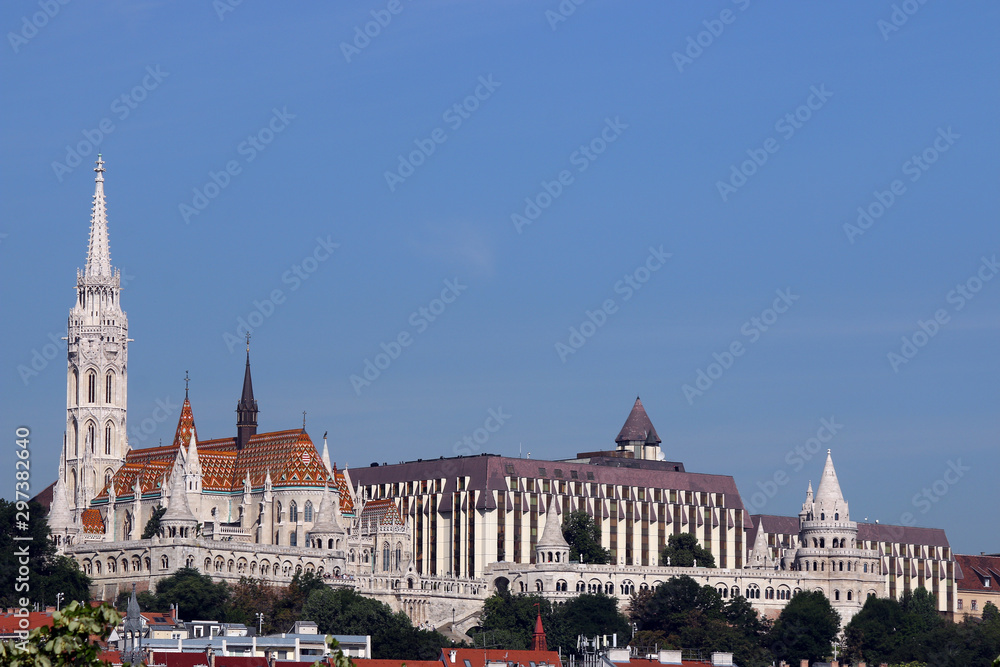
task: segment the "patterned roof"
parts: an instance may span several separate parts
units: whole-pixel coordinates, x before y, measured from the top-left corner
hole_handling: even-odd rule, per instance
[[[405,525],[393,500],[389,499],[376,499],[365,503],[360,516],[360,529],[364,532],[369,531],[380,526],[403,526]]]
[[[190,402],[186,394],[183,404],[173,443],[174,447],[179,446],[188,447],[192,433],[197,438],[197,434]]]
[[[82,517],[82,521],[85,533],[94,534],[104,534],[105,530],[104,522],[99,510],[91,508],[83,510]]]
[[[355,508],[350,486],[343,472],[339,472],[335,464],[333,471],[334,477],[335,487],[339,493],[339,508],[342,515],[349,517],[355,517]]]
[[[236,437],[202,441],[198,440],[190,402],[185,399],[172,445],[131,450],[112,480],[117,498],[131,496],[138,477],[142,494],[161,492],[165,478],[168,482],[175,460],[183,449],[187,447],[193,433],[196,439],[198,457],[202,470],[202,488],[206,491],[242,493],[248,472],[252,489],[263,489],[269,471],[274,488],[306,486],[322,487],[326,474],[326,468],[308,434],[301,429],[255,434],[241,451],[236,450]],[[342,495],[341,503],[343,513],[353,515],[354,508],[344,474],[339,474],[336,480]],[[106,485],[94,500],[106,500],[109,492]]]

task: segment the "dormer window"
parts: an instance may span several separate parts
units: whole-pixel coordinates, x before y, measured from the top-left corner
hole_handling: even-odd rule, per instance
[[[990,588],[991,584],[991,578],[988,576],[984,578],[984,587],[986,588]]]

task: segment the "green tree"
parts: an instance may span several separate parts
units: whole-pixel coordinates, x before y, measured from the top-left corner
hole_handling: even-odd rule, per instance
[[[228,585],[224,582],[214,583],[209,575],[200,573],[196,568],[184,567],[157,583],[155,596],[157,611],[166,611],[171,604],[177,604],[179,617],[183,619],[221,620],[224,616],[229,595]]]
[[[570,560],[576,562],[583,558],[583,562],[595,564],[607,564],[611,557],[610,551],[601,546],[601,534],[592,517],[585,511],[574,511],[565,516],[562,526],[563,535],[570,546]]]
[[[552,609],[551,627],[546,626],[547,644],[552,651],[560,647],[564,652],[578,655],[577,640],[580,635],[591,637],[599,635],[617,635],[619,645],[624,645],[631,636],[631,628],[626,617],[619,611],[616,599],[603,593],[589,594],[579,595]]]
[[[696,561],[698,567],[715,568],[715,559],[710,551],[702,547],[694,534],[690,533],[679,533],[668,538],[667,546],[661,551],[660,558],[661,565],[666,565],[669,559],[670,566],[681,567],[693,567]]]
[[[104,642],[121,619],[120,614],[108,605],[92,608],[73,600],[65,609],[53,613],[53,626],[43,626],[32,630],[24,642],[0,642],[0,665],[12,667],[106,667],[106,663],[98,659],[100,648],[96,642],[91,641],[92,635]]]
[[[782,611],[772,629],[770,640],[771,650],[776,660],[783,659],[793,664],[803,659],[808,659],[810,663],[821,660],[831,653],[832,643],[839,629],[840,617],[823,593],[815,591],[801,591],[796,593]]]
[[[363,596],[350,589],[333,589],[325,586],[311,592],[302,610],[302,617],[316,622],[321,633],[356,634],[371,634],[373,657],[380,659],[421,660],[433,660],[439,657],[441,648],[451,645],[440,633],[415,629],[408,617],[402,612],[393,613],[387,604]]]
[[[146,524],[142,534],[141,539],[150,539],[159,532],[160,526],[160,521],[167,508],[162,506],[155,509]]]
[[[985,623],[989,623],[1000,622],[1000,611],[994,603],[990,601],[985,603],[982,610],[982,621]]]
[[[510,650],[522,650],[530,647],[537,614],[541,613],[543,624],[547,631],[552,629],[554,621],[552,604],[538,595],[528,595],[524,594],[514,595],[505,590],[494,594],[484,602],[482,615],[480,621],[480,631],[473,636],[474,644],[484,642],[480,635],[485,635],[485,643],[501,646]]]
[[[73,560],[56,554],[56,548],[50,538],[50,532],[44,508],[36,502],[18,503],[0,499],[0,525],[15,529],[0,531],[0,605],[10,607],[19,606],[20,597],[27,597],[33,602],[55,606],[58,592],[64,593],[64,601],[76,600],[89,601],[89,588],[91,581]],[[28,567],[28,574],[23,577],[18,569],[23,566]],[[15,537],[31,539],[14,540]],[[23,521],[26,513],[28,520]]]

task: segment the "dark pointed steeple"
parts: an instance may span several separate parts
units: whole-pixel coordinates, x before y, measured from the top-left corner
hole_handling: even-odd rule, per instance
[[[639,397],[638,396],[627,419],[615,441],[621,448],[631,443],[637,444],[658,445],[661,441],[652,424]]]
[[[257,422],[258,406],[253,394],[249,354],[249,333],[247,339],[247,351],[245,373],[241,398],[236,409],[238,417],[237,424],[238,433],[236,443],[237,450],[240,451],[248,443],[251,436],[257,434]]]

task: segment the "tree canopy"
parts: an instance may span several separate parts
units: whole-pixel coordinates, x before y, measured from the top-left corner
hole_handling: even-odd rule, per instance
[[[830,602],[822,592],[814,591],[801,591],[796,593],[782,611],[775,623],[771,632],[770,641],[772,653],[777,657],[793,663],[806,659],[812,662],[820,661],[832,653],[832,643],[839,630],[840,624],[840,615],[833,608]]]
[[[22,502],[20,511],[17,503],[0,498],[0,524],[11,529],[28,514],[27,529],[0,531],[0,604],[10,607],[19,606],[21,596],[45,606],[55,606],[58,592],[64,593],[64,602],[75,600],[86,602],[90,599],[89,588],[91,581],[82,571],[74,560],[56,554],[56,548],[50,538],[50,532],[44,508],[36,502],[26,503]],[[25,564],[30,570],[26,576],[19,575],[19,568]],[[31,538],[29,540],[15,540],[14,536]]]
[[[73,600],[63,610],[53,613],[53,626],[41,626],[30,631],[26,641],[0,642],[0,665],[14,667],[104,667],[108,664],[98,659],[100,648],[96,642],[90,641],[93,635],[103,641],[107,639],[113,629],[122,620],[119,613],[107,605],[92,608]]]
[[[618,610],[616,599],[603,593],[584,594],[568,599],[564,604],[554,605],[537,595],[513,595],[504,590],[488,598],[484,605],[480,628],[472,635],[475,643],[501,647],[513,650],[530,648],[536,618],[540,612],[550,650],[562,649],[563,653],[577,654],[577,639],[580,634],[588,637],[618,634],[620,645],[626,644],[631,632],[628,621]]]
[[[577,562],[582,558],[584,563],[601,564],[607,564],[611,557],[610,551],[601,546],[601,534],[593,519],[586,511],[578,510],[567,514],[564,518],[562,526],[563,535],[570,546],[570,561]]]
[[[715,560],[711,551],[701,546],[696,536],[691,533],[679,533],[668,538],[667,546],[661,551],[660,558],[661,565],[665,565],[669,562],[669,566],[680,567],[694,567],[696,562],[698,567],[715,568]]]
[[[302,616],[316,622],[321,633],[326,633],[371,635],[373,657],[381,659],[419,660],[433,660],[438,658],[442,647],[452,646],[450,642],[438,632],[414,628],[409,618],[402,612],[394,612],[384,603],[363,596],[350,589],[335,589],[323,586],[312,591],[302,609]]]

